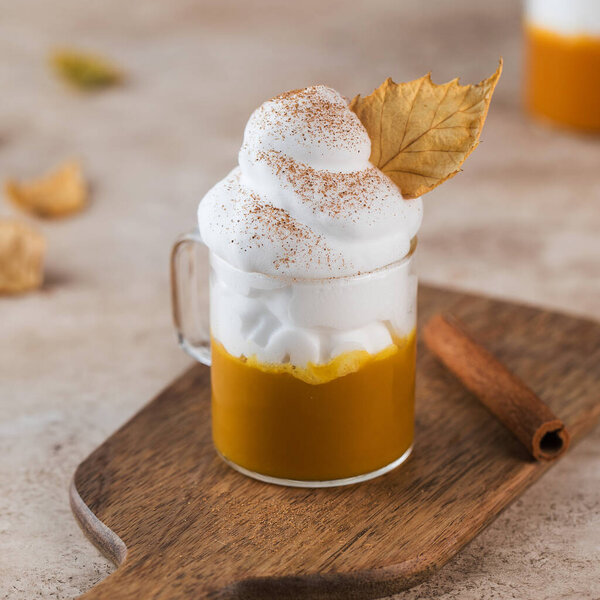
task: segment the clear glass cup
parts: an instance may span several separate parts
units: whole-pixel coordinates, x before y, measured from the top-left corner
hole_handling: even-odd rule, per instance
[[[298,487],[326,487],[361,482],[386,473],[403,463],[411,453],[414,433],[415,341],[417,280],[415,262],[416,237],[408,254],[386,267],[353,276],[322,279],[285,277],[243,272],[209,252],[210,317],[208,321],[200,299],[206,287],[202,244],[196,232],[179,238],[173,249],[171,261],[173,312],[180,345],[197,360],[211,367],[213,441],[218,454],[234,469],[265,482]]]
[[[524,64],[525,102],[530,113],[561,125],[593,132],[600,132],[600,0],[524,0]]]

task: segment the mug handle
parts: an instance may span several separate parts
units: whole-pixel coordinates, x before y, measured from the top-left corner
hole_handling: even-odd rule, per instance
[[[199,249],[206,249],[197,230],[178,237],[172,249],[170,262],[172,310],[174,323],[180,347],[196,360],[208,366],[211,364],[210,336],[207,317],[208,311],[200,312],[198,308],[202,291],[206,289],[205,284],[200,281],[199,274],[203,274],[206,282],[206,273],[200,268]]]

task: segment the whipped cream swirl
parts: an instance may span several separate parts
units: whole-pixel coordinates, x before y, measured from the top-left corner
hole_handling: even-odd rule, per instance
[[[333,89],[323,86],[315,86],[279,95],[260,106],[252,115],[246,127],[237,167],[206,194],[198,209],[200,235],[211,251],[231,265],[243,271],[300,278],[324,278],[350,275],[373,270],[391,263],[406,255],[421,223],[422,215],[422,199],[405,200],[390,179],[369,162],[371,143],[366,130],[341,96]]]

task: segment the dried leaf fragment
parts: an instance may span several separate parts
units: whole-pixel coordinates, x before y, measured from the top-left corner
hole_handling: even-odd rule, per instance
[[[64,49],[53,52],[50,58],[52,67],[61,78],[74,87],[84,90],[96,90],[120,83],[124,77],[122,71],[107,59],[97,55],[70,49]]]
[[[0,219],[0,294],[15,294],[35,289],[41,286],[43,279],[43,261],[45,249],[45,241],[41,234],[24,223],[8,219]]]
[[[494,90],[502,71],[502,59],[494,75],[475,85],[462,86],[456,79],[441,85],[434,84],[429,74],[410,82],[395,84],[390,77],[369,96],[363,98],[358,95],[352,100],[350,107],[357,115],[368,132],[372,143],[370,161],[392,179],[406,199],[415,198],[431,190],[460,171],[460,167],[477,145]]]
[[[5,191],[9,199],[17,206],[40,217],[62,217],[79,211],[86,205],[88,196],[87,187],[80,165],[73,160],[65,163],[55,171],[40,178],[27,183],[18,182],[14,180],[7,180],[5,184]]]

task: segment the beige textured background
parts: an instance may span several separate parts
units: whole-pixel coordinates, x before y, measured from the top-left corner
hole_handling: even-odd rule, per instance
[[[69,598],[87,589],[114,569],[80,533],[68,509],[67,486],[76,464],[190,362],[176,346],[169,314],[167,255],[175,234],[193,227],[196,204],[208,187],[233,166],[247,115],[263,100],[281,91],[322,81],[349,95],[369,92],[388,75],[409,80],[431,69],[437,82],[460,74],[464,81],[477,81],[495,69],[499,53],[505,57],[505,69],[478,151],[467,161],[465,172],[428,195],[420,248],[420,269],[423,280],[544,305],[597,318],[600,311],[600,141],[547,129],[528,120],[520,111],[520,6],[516,0],[499,2],[471,0],[254,1],[148,0],[141,2],[62,0],[0,0],[0,175],[30,176],[72,155],[83,158],[94,189],[92,205],[83,215],[64,221],[38,224],[48,238],[47,283],[40,293],[0,301],[0,599]],[[600,433],[598,429],[430,581],[400,596],[404,599],[442,599],[517,598],[523,600],[600,598]],[[87,98],[66,90],[49,75],[44,59],[50,47],[74,44],[111,55],[131,73],[128,85]],[[14,213],[2,201],[0,215]]]

